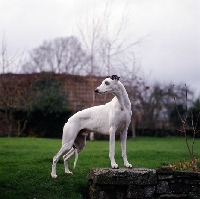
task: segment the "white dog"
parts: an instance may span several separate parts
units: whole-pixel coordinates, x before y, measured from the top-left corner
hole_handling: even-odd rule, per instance
[[[121,144],[122,150],[122,155],[125,167],[132,168],[132,165],[128,163],[126,152],[126,148],[127,130],[131,120],[131,104],[126,91],[123,85],[119,80],[119,78],[116,74],[111,77],[108,77],[104,80],[103,80],[101,85],[95,89],[95,92],[99,94],[107,93],[111,93],[115,95],[111,102],[104,104],[106,105],[95,106],[78,112],[72,116],[64,126],[63,131],[62,142],[62,146],[60,150],[57,154],[53,159],[52,171],[51,174],[52,178],[56,178],[56,164],[62,155],[64,159],[65,173],[71,173],[68,168],[68,160],[74,155],[76,156],[74,164],[74,168],[76,166],[76,162],[78,158],[78,154],[84,147],[86,143],[86,136],[88,131],[96,133],[100,133],[105,134],[110,136],[109,156],[111,163],[111,167],[114,169],[119,168],[115,161],[114,154],[115,156],[115,135],[120,133]],[[69,151],[65,156],[64,154],[68,151]]]

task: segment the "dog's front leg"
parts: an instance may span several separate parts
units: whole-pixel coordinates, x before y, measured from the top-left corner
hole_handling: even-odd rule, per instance
[[[127,134],[127,130],[123,131],[120,135],[121,143],[122,153],[122,157],[124,161],[124,166],[128,168],[132,168],[132,167],[131,163],[130,165],[127,159],[126,148]]]
[[[114,169],[117,169],[118,168],[118,164],[116,164],[114,156],[115,156],[115,133],[116,129],[112,127],[110,129],[110,136],[109,151],[109,155],[111,163],[111,167]]]

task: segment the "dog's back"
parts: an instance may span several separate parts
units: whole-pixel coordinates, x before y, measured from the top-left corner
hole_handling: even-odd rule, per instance
[[[73,124],[79,127],[79,131],[84,129],[88,131],[101,133],[104,134],[108,134],[109,130],[109,111],[111,104],[110,102],[104,105],[96,106],[80,111],[75,114],[70,118],[69,119],[66,125],[69,123],[70,124],[74,123]]]

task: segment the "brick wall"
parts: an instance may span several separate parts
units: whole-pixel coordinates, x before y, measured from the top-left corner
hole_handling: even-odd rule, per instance
[[[1,74],[0,77],[0,136],[7,136],[9,126],[5,116],[5,110],[7,105],[13,108],[23,108],[23,105],[32,99],[33,92],[30,90],[32,82],[42,78],[50,80],[53,79],[61,83],[63,91],[67,93],[67,104],[68,108],[75,112],[97,105],[104,104],[111,100],[114,96],[111,94],[99,95],[94,93],[94,89],[101,84],[104,77],[85,76],[70,75],[66,74],[42,73],[34,74]],[[16,135],[17,129],[18,128],[16,123],[13,123],[12,129],[12,136]]]

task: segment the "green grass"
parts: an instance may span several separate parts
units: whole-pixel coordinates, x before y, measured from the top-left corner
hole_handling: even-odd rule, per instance
[[[96,141],[92,142],[88,141],[84,150],[79,155],[79,159],[75,170],[72,170],[74,158],[70,161],[69,166],[74,174],[70,176],[64,173],[63,159],[57,165],[57,179],[52,179],[50,176],[52,161],[52,157],[56,154],[59,149],[62,141],[58,139],[23,138],[0,138],[0,198],[5,199],[46,199],[62,199],[70,198],[68,199],[88,198],[88,184],[86,176],[90,168],[103,167],[110,167],[110,164],[108,156],[108,141]],[[127,152],[130,163],[136,168],[140,167],[151,168],[157,168],[164,164],[168,164],[185,158],[190,159],[189,154],[186,147],[184,138],[157,138],[139,137],[136,142],[129,139],[127,142]],[[123,162],[121,156],[120,142],[116,140],[116,161],[120,167],[123,167]],[[195,155],[200,158],[200,139],[195,139]]]

